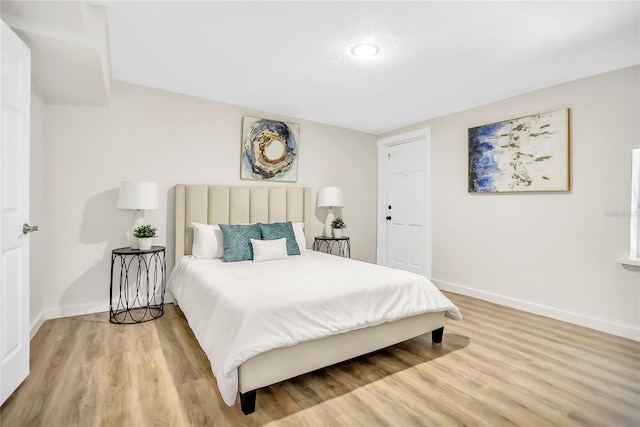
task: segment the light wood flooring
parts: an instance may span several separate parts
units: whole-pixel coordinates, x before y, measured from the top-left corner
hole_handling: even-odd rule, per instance
[[[0,410],[0,425],[5,426],[318,426],[504,426],[571,426],[575,425],[640,426],[640,343],[455,294],[448,294],[464,314],[464,321],[446,321],[443,345],[433,345],[428,334],[371,354],[259,390],[255,414],[243,416],[238,405],[227,407],[221,400],[207,360],[178,308],[167,304],[164,317],[141,325],[111,325],[106,313],[46,321],[32,341],[31,374]]]

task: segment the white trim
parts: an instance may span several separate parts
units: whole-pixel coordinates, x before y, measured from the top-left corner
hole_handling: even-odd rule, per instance
[[[377,140],[378,148],[382,146],[393,146],[405,143],[413,142],[423,140],[428,140],[430,143],[431,129],[432,128],[428,127],[413,131],[404,133],[383,138]]]
[[[30,340],[33,339],[35,335],[43,324],[45,320],[44,316],[46,312],[42,311],[37,317],[31,325],[30,330]]]
[[[632,260],[636,260],[640,259],[640,148],[632,150],[632,164],[631,201],[630,224],[630,251],[629,258]]]
[[[413,131],[379,139],[377,140],[378,150],[378,178],[377,237],[376,264],[386,265],[386,248],[387,244],[386,233],[386,208],[381,201],[387,200],[385,177],[386,179],[386,162],[384,157],[387,149],[397,145],[421,141],[424,141],[425,145],[426,157],[425,162],[426,174],[425,191],[428,196],[426,201],[425,222],[425,234],[428,258],[425,262],[426,276],[430,277],[432,270],[432,236],[431,221],[432,217],[431,184],[431,128],[427,127]]]
[[[104,313],[105,317],[105,320],[108,320],[108,315],[110,308],[108,303],[95,303],[91,304],[85,304],[70,306],[49,308],[43,311],[33,323],[32,322],[30,333],[30,339],[32,339],[46,320],[68,317],[99,313]],[[174,299],[168,291],[165,294],[165,304],[175,303]]]
[[[539,315],[585,327],[636,341],[640,341],[640,328],[633,325],[625,325],[608,321],[603,319],[591,317],[557,308],[522,300],[491,293],[461,285],[433,279],[431,280],[439,289],[468,296]]]
[[[108,316],[109,306],[108,302],[100,302],[102,303],[84,304],[61,307],[55,307],[46,309],[44,314],[45,320],[76,316],[96,313],[105,312],[105,316]]]

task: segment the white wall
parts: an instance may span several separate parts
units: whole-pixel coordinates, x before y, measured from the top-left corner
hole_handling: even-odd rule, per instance
[[[44,298],[47,283],[46,268],[49,249],[46,244],[48,229],[46,219],[45,196],[45,170],[46,164],[45,157],[45,107],[34,85],[31,98],[30,161],[30,224],[39,226],[39,231],[29,235],[30,243],[30,324],[34,325],[32,333],[39,327],[43,320],[44,310]]]
[[[628,256],[631,159],[631,150],[640,146],[640,67],[637,66],[556,86],[470,110],[423,122],[387,135],[429,126],[432,130],[433,186],[433,279],[443,289],[473,296],[631,338],[640,340],[640,273],[638,268],[620,265],[616,259]],[[559,194],[467,194],[467,128],[556,109],[571,108],[572,192]]]
[[[237,185],[255,185],[254,181],[239,180],[240,152],[243,114],[301,123],[298,183],[292,185],[312,187],[314,201],[318,187],[332,185],[344,187],[346,207],[342,210],[352,241],[353,257],[375,263],[375,213],[376,149],[375,136],[345,129],[118,82],[114,82],[111,106],[105,107],[45,106],[46,156],[45,181],[47,221],[52,226],[48,233],[48,261],[42,274],[47,278],[46,290],[40,289],[47,318],[104,310],[108,307],[110,260],[112,249],[128,245],[124,234],[133,220],[133,212],[116,209],[118,187],[122,180],[156,181],[160,187],[160,209],[146,212],[148,221],[158,227],[160,236],[156,244],[166,244],[168,267],[173,265],[173,186],[177,183],[213,183]],[[320,235],[326,211],[318,210],[313,232]]]

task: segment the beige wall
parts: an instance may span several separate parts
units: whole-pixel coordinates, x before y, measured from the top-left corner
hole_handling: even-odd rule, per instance
[[[640,273],[637,268],[620,266],[615,259],[629,253],[629,222],[630,150],[639,146],[639,66],[572,82],[415,125],[393,133],[429,126],[432,130],[433,188],[433,278],[440,287],[639,340]],[[116,82],[111,107],[42,106],[38,99],[32,112],[35,127],[45,127],[32,142],[32,219],[43,226],[32,242],[32,320],[102,310],[107,307],[110,250],[126,244],[124,232],[130,224],[133,213],[116,209],[117,189],[121,180],[151,180],[160,183],[161,209],[147,212],[147,218],[161,230],[160,244],[172,245],[172,187],[176,182],[248,185],[252,182],[239,180],[239,149],[243,114],[289,120],[301,123],[300,185],[317,189],[328,184],[344,186],[346,206],[343,212],[352,238],[354,258],[375,261],[376,138],[368,134]],[[467,127],[564,107],[571,107],[572,145],[572,192],[565,194],[467,195]],[[320,234],[324,212],[319,210],[313,233]]]
[[[112,104],[107,107],[45,106],[46,156],[45,181],[47,220],[51,227],[47,232],[48,250],[44,274],[47,279],[46,291],[41,293],[47,318],[107,309],[111,249],[128,245],[124,234],[133,220],[133,212],[116,209],[118,187],[122,180],[156,181],[160,187],[160,209],[147,211],[147,220],[158,227],[160,236],[156,243],[168,246],[167,261],[171,269],[174,237],[172,229],[173,187],[176,183],[215,183],[235,185],[254,185],[253,181],[239,180],[240,148],[243,114],[292,121],[301,124],[299,171],[298,186],[312,187],[314,201],[320,186],[343,186],[346,207],[342,211],[352,240],[353,258],[375,263],[376,143],[373,135],[330,126],[118,82],[114,82]],[[313,232],[320,235],[326,211],[318,210]]]
[[[638,268],[622,266],[616,261],[618,257],[628,257],[631,160],[631,150],[640,146],[639,118],[640,68],[638,66],[564,84],[414,125],[383,136],[427,126],[432,129],[433,187],[433,279],[441,288],[519,308],[640,340],[640,274]],[[572,191],[564,194],[529,194],[471,195],[467,193],[467,128],[540,112],[557,110],[564,107],[571,108]]]

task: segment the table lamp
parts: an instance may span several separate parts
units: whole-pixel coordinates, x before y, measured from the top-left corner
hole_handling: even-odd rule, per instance
[[[136,210],[132,227],[128,234],[131,249],[138,249],[138,242],[134,235],[134,230],[138,227],[145,224],[144,209],[157,209],[159,204],[158,197],[158,184],[150,182],[134,182],[126,181],[121,183],[118,200],[117,208],[122,209],[134,209]]]
[[[329,208],[324,226],[324,237],[332,237],[332,229],[331,224],[335,217],[332,208],[335,207],[344,207],[343,198],[343,190],[339,187],[321,187],[318,193],[317,200],[317,207],[327,207]]]

